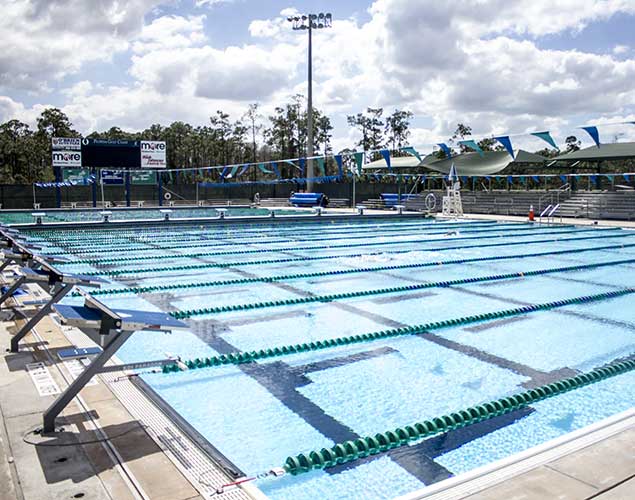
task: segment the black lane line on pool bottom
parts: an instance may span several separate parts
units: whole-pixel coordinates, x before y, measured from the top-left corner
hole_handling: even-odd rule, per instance
[[[241,371],[255,380],[284,405],[325,436],[337,443],[360,437],[354,431],[326,413],[322,408],[300,393],[297,388],[312,382],[299,367],[292,367],[280,361],[265,364],[245,364],[237,365]],[[396,463],[425,484],[431,484],[451,476],[451,472],[423,452],[406,455],[403,450],[393,450],[387,454]],[[228,330],[227,324],[211,319],[190,323],[191,331],[214,349],[221,354],[227,354],[240,351],[220,336]],[[402,324],[380,315],[360,310],[350,305],[334,302],[330,305],[390,326],[403,326]],[[275,286],[300,295],[312,295],[304,291],[283,283],[270,283]],[[169,303],[170,294],[163,294],[160,308],[165,311],[177,309]],[[457,344],[444,346],[470,356],[475,352],[462,352],[469,347]],[[348,363],[341,356],[337,366],[357,362],[361,359],[354,355],[348,358]],[[498,429],[482,426],[483,434],[474,434],[472,440]],[[251,277],[251,273],[235,268],[226,268],[242,276]],[[488,362],[499,361],[507,362],[502,358],[498,358],[483,356],[482,361]],[[532,369],[516,363],[514,367],[521,369],[528,374]],[[531,373],[541,378],[550,376],[534,370]],[[309,364],[309,372],[314,370],[316,364]],[[336,470],[327,470],[328,474],[337,474]],[[456,430],[446,434],[451,435],[462,430]],[[428,335],[419,337],[428,341]]]

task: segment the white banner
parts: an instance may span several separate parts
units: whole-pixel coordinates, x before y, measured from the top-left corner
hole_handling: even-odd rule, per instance
[[[64,138],[52,137],[52,150],[60,150],[64,151],[77,150],[77,151],[81,150],[81,138]]]
[[[140,141],[141,153],[141,162],[140,169],[151,168],[167,168],[166,155],[166,143],[162,141]]]
[[[81,151],[55,151],[55,149],[52,153],[52,163],[53,167],[74,167],[74,168],[82,166],[82,156]]]

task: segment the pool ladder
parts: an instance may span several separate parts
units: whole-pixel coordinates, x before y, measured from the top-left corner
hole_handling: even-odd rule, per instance
[[[539,222],[541,225],[544,217],[546,217],[546,224],[553,223],[555,218],[556,214],[560,207],[560,202],[555,205],[549,204],[540,214],[539,218]],[[562,224],[562,216],[560,213],[560,221]]]

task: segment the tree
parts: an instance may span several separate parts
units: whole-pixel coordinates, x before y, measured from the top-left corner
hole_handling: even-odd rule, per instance
[[[368,151],[381,149],[384,143],[383,132],[384,123],[381,118],[383,112],[383,108],[372,108],[368,107],[365,114],[359,113],[356,115],[351,115],[347,116],[347,121],[350,126],[358,128],[362,134],[362,138],[355,145],[361,147],[363,151]],[[373,156],[379,156],[376,154]]]
[[[406,145],[410,134],[409,128],[410,122],[414,115],[411,111],[395,110],[390,116],[386,118],[385,131],[387,141],[392,147],[394,151]]]

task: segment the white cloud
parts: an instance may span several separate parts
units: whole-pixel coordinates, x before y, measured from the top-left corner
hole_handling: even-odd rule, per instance
[[[412,135],[412,143],[433,143],[448,138],[458,121],[471,125],[476,135],[550,129],[565,136],[573,126],[590,117],[632,116],[635,112],[635,60],[629,47],[617,45],[610,54],[544,49],[542,36],[555,34],[574,35],[591,23],[606,20],[619,13],[635,13],[633,0],[514,0],[456,0],[448,3],[435,0],[376,0],[369,9],[370,19],[364,23],[355,18],[335,18],[332,28],[314,32],[314,104],[329,113],[337,124],[335,150],[355,143],[358,133],[345,127],[345,115],[356,113],[370,106],[383,106],[387,113],[396,107],[412,109],[418,119]],[[141,129],[153,122],[169,123],[177,119],[202,124],[217,109],[227,110],[236,120],[250,102],[261,101],[265,116],[296,92],[306,93],[306,32],[294,32],[285,18],[298,12],[290,8],[269,19],[252,20],[247,31],[251,39],[238,46],[221,46],[205,37],[205,15],[155,15],[146,23],[143,16],[161,2],[146,0],[89,0],[98,15],[89,19],[80,0],[61,0],[54,11],[45,0],[15,0],[0,22],[0,34],[11,51],[0,54],[0,89],[46,89],[50,81],[78,71],[82,81],[60,92],[67,99],[64,109],[79,127],[103,129],[113,125]],[[130,50],[129,74],[134,83],[103,86],[80,72],[84,62],[104,60]],[[0,99],[0,113],[31,117],[37,107],[26,108],[12,98]],[[56,29],[60,19],[69,19],[68,11],[80,11],[73,26]],[[197,0],[195,7],[211,7],[220,1]]]
[[[0,20],[0,38],[3,49],[0,55],[0,89],[13,90],[33,90],[46,91],[49,87],[49,82],[59,80],[65,76],[79,71],[83,64],[90,61],[110,61],[113,55],[128,49],[128,40],[142,29],[144,13],[160,2],[155,0],[129,0],[125,2],[114,0],[61,0],[54,2],[46,0],[16,0],[3,4]]]

